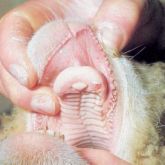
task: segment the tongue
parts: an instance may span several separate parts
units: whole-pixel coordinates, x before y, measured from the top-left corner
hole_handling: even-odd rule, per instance
[[[99,93],[101,97],[103,100],[104,101],[106,97],[108,92],[106,79],[105,79],[104,75],[99,72],[93,68],[88,66],[78,66],[76,67],[70,67],[66,69],[59,74],[55,80],[54,85],[54,90],[56,94],[62,97],[63,97],[68,94],[79,93],[84,93],[88,92],[95,93]]]

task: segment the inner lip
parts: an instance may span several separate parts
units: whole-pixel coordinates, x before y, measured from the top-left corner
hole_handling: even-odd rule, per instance
[[[112,67],[107,56],[104,52],[102,48],[90,27],[85,26],[75,32],[71,25],[68,23],[68,27],[72,33],[72,37],[61,45],[61,50],[65,49],[69,44],[76,41],[80,50],[85,54],[77,53],[72,54],[72,56],[66,65],[59,69],[51,84],[54,84],[54,89],[59,97],[59,101],[61,105],[61,112],[57,116],[53,117],[43,115],[39,114],[31,114],[31,126],[30,131],[46,133],[47,134],[60,136],[64,137],[66,142],[70,145],[78,147],[89,147],[110,150],[111,148],[111,139],[113,135],[113,122],[115,114],[115,109],[117,101],[117,90],[114,76],[113,72]],[[80,90],[72,90],[70,87],[76,82],[69,82],[68,77],[63,86],[56,85],[59,80],[58,79],[69,68],[73,68],[71,74],[78,68],[80,69],[89,67],[95,71],[107,81],[101,83],[102,86],[106,86],[106,95],[104,99],[102,93],[105,92],[101,87],[98,91],[96,88],[87,88],[91,85],[91,82],[84,82],[88,87]],[[59,56],[60,49],[51,59],[48,64],[44,72],[45,75],[49,75],[48,70],[51,65],[57,65],[53,62],[62,57]],[[83,76],[82,74],[76,83],[77,83],[79,83],[79,87],[82,87],[82,83],[84,83]],[[41,85],[44,81],[44,79],[41,79]],[[66,87],[67,83],[72,85]],[[77,79],[74,76],[72,80]],[[57,91],[60,87],[61,91]],[[91,45],[89,50],[88,45]],[[75,61],[78,61],[75,66]]]

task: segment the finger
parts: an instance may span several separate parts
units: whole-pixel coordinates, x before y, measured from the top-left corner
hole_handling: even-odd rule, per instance
[[[109,152],[104,150],[91,149],[87,148],[80,148],[82,149],[78,149],[78,153],[91,164],[94,165],[130,165],[129,163],[115,156]]]
[[[61,20],[57,20],[59,21],[52,21],[48,23],[38,30],[31,40],[28,44],[27,48],[28,56],[32,63],[36,71],[40,84],[45,84],[44,82],[44,81],[48,82],[46,84],[50,84],[48,83],[58,75],[59,69],[64,68],[67,60],[67,57],[63,56],[62,58],[62,52],[58,57],[57,53],[62,51],[63,45],[65,45],[72,36],[67,24],[63,21]],[[54,64],[50,67],[49,68],[51,62],[52,65],[52,63]],[[50,74],[46,74],[48,70]]]
[[[126,1],[120,0],[104,0],[95,18],[94,23],[98,36],[99,40],[106,46],[113,49],[120,50],[124,48],[130,38],[136,27],[140,16],[140,14],[143,8],[145,0],[124,0]]]
[[[36,84],[37,80],[37,77],[36,72],[28,58],[26,50],[27,49],[27,45],[32,36],[44,23],[56,18],[58,14],[58,16],[62,15],[55,2],[54,2],[50,0],[46,1],[46,0],[32,0],[27,2],[19,7],[18,7],[5,16],[4,16],[0,22],[0,59],[3,65],[9,73],[15,77],[20,83],[28,87],[32,87]]]
[[[54,93],[50,88],[46,87],[40,87],[36,89],[32,90],[27,89],[25,86],[20,85],[20,83],[11,76],[5,69],[2,65],[1,63],[0,65],[0,71],[1,79],[0,86],[0,90],[6,97],[10,98],[13,103],[18,106],[26,110],[44,114],[47,115],[54,115],[58,113],[60,108],[59,107],[58,99],[57,98]]]

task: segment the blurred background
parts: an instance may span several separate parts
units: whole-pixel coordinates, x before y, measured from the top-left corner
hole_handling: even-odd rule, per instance
[[[7,12],[8,11],[15,7],[17,5],[25,1],[26,0],[0,0],[0,16],[1,16]]]

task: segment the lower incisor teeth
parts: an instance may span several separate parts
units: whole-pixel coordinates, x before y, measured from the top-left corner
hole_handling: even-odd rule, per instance
[[[37,132],[44,135],[45,133],[46,135],[46,130],[38,130]]]
[[[45,135],[55,136],[55,131],[51,130],[45,130],[41,129],[41,130],[36,131],[40,134]]]
[[[59,132],[56,132],[52,130],[38,130],[37,132],[41,134],[46,135],[46,134],[50,136],[57,137],[59,139],[64,140],[64,135]]]
[[[55,137],[59,139],[64,140],[64,135],[59,132],[56,132],[52,130],[47,130],[47,132],[46,133],[51,136]]]

